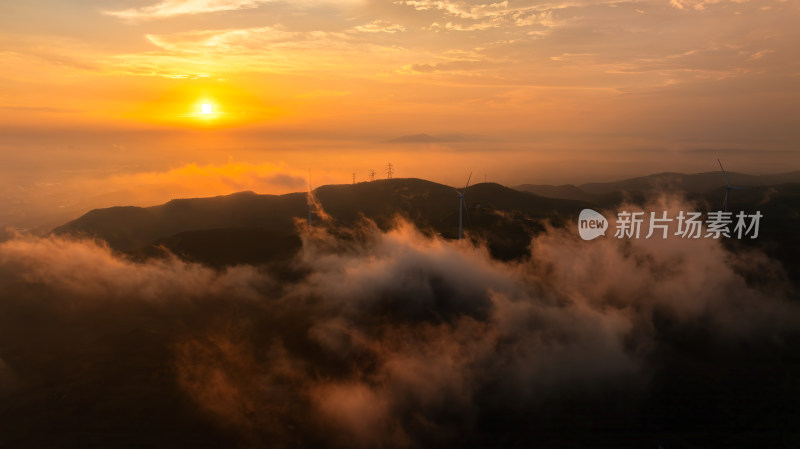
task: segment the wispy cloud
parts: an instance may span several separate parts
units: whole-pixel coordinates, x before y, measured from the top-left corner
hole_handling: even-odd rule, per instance
[[[452,60],[444,62],[432,64],[413,64],[406,66],[401,69],[401,73],[423,73],[446,72],[459,72],[483,69],[490,65],[490,62],[479,60]]]
[[[364,25],[356,26],[355,29],[356,31],[365,32],[369,32],[373,33],[377,32],[392,33],[401,32],[406,30],[406,28],[400,24],[396,24],[382,20],[376,20],[372,22]]]
[[[290,31],[279,25],[262,27],[237,29],[195,31],[167,34],[149,34],[145,37],[159,50],[133,54],[117,55],[111,63],[126,73],[152,76],[179,77],[191,77],[200,74],[208,75],[209,68],[215,68],[214,75],[230,71],[244,71],[280,73],[314,69],[319,71],[364,69],[360,73],[367,75],[374,67],[383,67],[386,71],[397,63],[397,55],[405,51],[402,47],[390,43],[384,44],[372,41],[363,36],[376,33],[340,32],[318,31]]]
[[[137,8],[132,8],[119,11],[107,11],[104,13],[125,19],[136,20],[142,20],[166,18],[174,16],[207,13],[243,9],[257,8],[260,4],[269,2],[272,0],[163,0],[155,4],[148,6]]]
[[[147,34],[146,38],[155,45],[165,50],[184,53],[228,53],[245,51],[246,49],[271,43],[282,42],[299,37],[300,33],[288,32],[277,26],[273,27],[263,27],[244,29],[194,31],[164,35]]]
[[[451,15],[468,19],[479,19],[492,16],[507,14],[511,9],[508,1],[473,5],[468,4],[462,1],[440,0],[406,0],[394,2],[395,3],[414,7],[417,10],[442,10]]]
[[[684,10],[692,9],[700,11],[706,9],[707,5],[721,4],[726,3],[746,3],[750,0],[670,0],[669,3],[672,6],[677,9]]]

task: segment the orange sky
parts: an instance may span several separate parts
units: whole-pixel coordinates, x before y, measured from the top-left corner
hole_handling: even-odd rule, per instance
[[[0,3],[0,154],[0,225],[35,226],[57,221],[90,208],[115,204],[153,204],[173,197],[221,194],[244,189],[278,193],[304,189],[304,175],[310,167],[318,183],[349,182],[352,171],[360,180],[392,160],[399,174],[459,185],[470,171],[503,184],[584,182],[665,171],[714,171],[717,156],[733,171],[757,173],[799,170],[798,143],[800,139],[800,5],[797,1],[695,0],[623,1],[611,0],[547,1],[362,0],[81,0],[77,1],[31,0]],[[430,141],[387,142],[400,137],[425,133]],[[213,114],[199,114],[203,102],[213,106]]]

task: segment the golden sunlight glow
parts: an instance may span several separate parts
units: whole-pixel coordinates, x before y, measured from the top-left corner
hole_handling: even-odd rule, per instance
[[[203,103],[201,106],[201,113],[204,114],[212,114],[213,112],[213,107],[211,104],[207,103]]]

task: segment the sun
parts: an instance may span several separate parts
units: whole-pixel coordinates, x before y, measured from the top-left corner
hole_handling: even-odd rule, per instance
[[[194,120],[194,122],[205,126],[217,123],[226,116],[224,109],[219,103],[209,98],[203,98],[191,104],[191,111],[183,116]]]

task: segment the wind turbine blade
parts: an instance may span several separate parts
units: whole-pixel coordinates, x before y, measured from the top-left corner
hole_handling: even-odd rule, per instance
[[[729,190],[726,189],[724,197],[723,206],[723,212],[727,212],[728,206],[728,196]]]
[[[720,160],[718,158],[718,162],[720,166],[727,185],[730,186],[730,183],[726,173],[722,165]]]
[[[469,175],[467,183],[464,190],[464,194],[465,194],[467,189],[469,185],[469,183],[471,179],[472,172],[470,172],[470,175]]]

